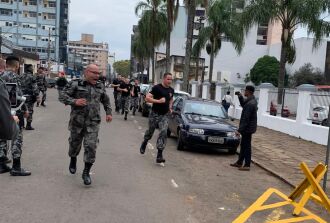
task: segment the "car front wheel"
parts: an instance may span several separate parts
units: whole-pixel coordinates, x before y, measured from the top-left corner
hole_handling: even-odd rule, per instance
[[[233,148],[235,149],[229,149],[228,152],[229,154],[234,155],[237,153],[237,148]]]

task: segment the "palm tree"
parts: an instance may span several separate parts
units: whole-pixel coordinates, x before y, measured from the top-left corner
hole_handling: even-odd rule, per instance
[[[325,21],[321,18],[322,14],[328,11],[330,4],[329,0],[252,0],[248,6],[244,9],[242,19],[244,27],[248,30],[255,24],[269,22],[273,23],[278,21],[282,27],[281,45],[280,66],[278,81],[278,104],[282,104],[282,99],[285,77],[285,68],[287,61],[291,64],[294,63],[295,57],[295,48],[293,38],[295,30],[300,26],[306,27],[309,33],[314,34],[314,42],[313,46],[314,48],[318,47],[323,37],[327,35],[330,30],[330,26],[329,22]]]
[[[170,53],[171,37],[171,33],[173,29],[173,27],[176,21],[178,15],[179,5],[179,0],[163,0],[166,2],[167,6],[167,27],[166,52],[166,72],[169,72],[170,70]]]
[[[198,56],[201,50],[206,47],[206,52],[210,55],[209,78],[210,84],[212,82],[214,59],[220,51],[222,44],[222,40],[225,38],[232,43],[236,51],[240,53],[242,49],[244,41],[244,32],[239,22],[239,14],[236,13],[236,10],[232,10],[232,0],[214,0],[209,6],[207,13],[207,26],[201,29],[197,40],[195,44],[194,43],[193,54],[194,56]],[[213,96],[210,97],[213,98]]]
[[[138,24],[138,28],[141,38],[147,47],[147,48],[152,50],[150,54],[152,61],[152,83],[155,83],[155,48],[159,45],[166,40],[167,30],[167,23],[166,6],[163,2],[163,0],[146,0],[138,3],[135,10],[136,15],[141,16]]]
[[[139,34],[138,34],[136,39],[133,40],[132,47],[132,52],[135,58],[137,58],[139,65],[140,65],[138,71],[139,72],[143,73],[144,69],[145,61],[150,59],[151,57],[151,49],[148,49],[149,46],[143,41],[142,40]]]
[[[198,4],[200,4],[205,7],[207,7],[209,1],[207,0],[184,0],[185,8],[186,6],[188,14],[187,25],[187,33],[186,48],[184,65],[183,80],[183,89],[184,91],[188,91],[189,78],[190,70],[190,64],[192,52],[193,33],[194,21],[194,20],[196,13],[196,8]]]

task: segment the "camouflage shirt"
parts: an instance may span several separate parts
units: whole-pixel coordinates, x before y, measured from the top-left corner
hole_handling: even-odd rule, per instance
[[[32,97],[35,97],[39,95],[39,90],[37,84],[36,77],[31,73],[24,73],[24,74],[20,76],[20,78],[22,86],[22,91],[24,95],[28,95]]]
[[[40,91],[46,91],[47,89],[47,84],[46,77],[42,75],[37,74],[36,78],[37,84],[38,87]]]
[[[1,79],[6,83],[16,83],[17,85],[17,90],[18,96],[23,96],[23,94],[21,82],[19,75],[12,71],[4,71],[1,75]],[[27,108],[25,104],[24,104],[21,109],[23,111],[27,111]]]
[[[109,98],[106,92],[105,87],[102,83],[99,82],[94,86],[90,84],[86,81],[81,79],[77,79],[68,83],[64,88],[59,97],[60,102],[64,103],[66,105],[71,105],[71,111],[69,127],[70,130],[74,129],[82,129],[87,126],[87,131],[94,129],[88,127],[97,125],[101,122],[100,109],[100,103],[102,103],[105,111],[107,115],[111,115],[112,111]],[[75,106],[75,100],[83,98],[87,100],[87,105],[83,107]]]

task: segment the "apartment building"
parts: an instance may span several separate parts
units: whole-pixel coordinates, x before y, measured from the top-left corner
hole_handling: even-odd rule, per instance
[[[25,51],[39,54],[38,55],[42,64],[47,64],[48,60],[55,62],[64,63],[66,60],[66,49],[68,34],[68,26],[69,0],[0,0],[0,33],[2,37],[7,39],[23,49]]]
[[[77,57],[81,57],[82,59],[82,64],[84,68],[89,64],[93,63],[94,64],[98,65],[102,74],[102,75],[106,76],[107,75],[108,67],[108,62],[109,48],[107,43],[95,43],[94,40],[94,35],[90,34],[82,34],[81,36],[81,40],[77,41],[70,41],[68,42],[68,46],[69,54],[76,55],[72,58]],[[75,64],[75,62],[72,63]]]

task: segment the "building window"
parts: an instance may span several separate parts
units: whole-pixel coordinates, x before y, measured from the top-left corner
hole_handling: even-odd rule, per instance
[[[29,12],[29,17],[37,18],[35,17],[37,17],[37,13],[35,12]]]
[[[48,2],[48,7],[55,8],[56,6],[56,2]]]
[[[5,16],[12,16],[13,12],[12,14],[12,10],[8,9],[0,8],[0,15]]]
[[[48,19],[55,20],[56,18],[56,14],[50,13],[48,15]]]
[[[33,5],[36,6],[37,4],[37,0],[29,0],[29,5]]]
[[[12,1],[8,0],[1,0],[0,2],[3,3],[10,3]]]

